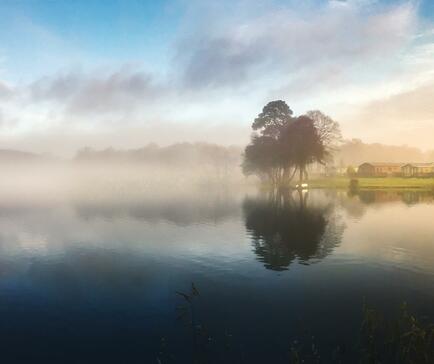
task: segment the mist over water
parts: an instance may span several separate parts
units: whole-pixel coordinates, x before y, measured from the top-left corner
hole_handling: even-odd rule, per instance
[[[432,318],[434,304],[434,228],[431,221],[434,210],[433,193],[405,191],[362,191],[356,195],[343,191],[314,190],[306,192],[288,192],[278,195],[267,193],[234,177],[231,184],[207,171],[193,174],[188,169],[150,168],[140,164],[86,163],[53,163],[4,166],[0,187],[0,331],[5,361],[118,362],[130,357],[135,362],[154,362],[159,355],[173,355],[177,362],[190,362],[195,353],[190,330],[179,317],[178,308],[183,302],[177,291],[186,292],[193,281],[200,292],[196,308],[196,318],[214,338],[210,348],[215,362],[261,361],[286,362],[289,342],[314,336],[325,353],[340,343],[348,343],[347,358],[351,358],[360,323],[363,300],[392,316],[404,300],[422,316]],[[229,351],[222,349],[229,334],[232,339]]]
[[[171,163],[156,161],[151,162],[115,160],[99,161],[62,160],[24,161],[17,162],[13,160],[1,163],[2,175],[0,182],[0,195],[4,200],[27,199],[44,202],[72,199],[94,200],[107,198],[127,200],[134,199],[140,199],[144,195],[158,196],[160,194],[194,191],[214,186],[237,185],[249,183],[241,173],[238,160],[227,165],[224,160],[222,163],[202,163],[193,168],[195,161],[184,159]]]

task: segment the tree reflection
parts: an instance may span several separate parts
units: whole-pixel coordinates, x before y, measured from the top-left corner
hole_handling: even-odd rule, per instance
[[[344,229],[344,225],[334,207],[329,204],[324,206],[316,205],[308,206],[308,191],[288,192],[282,193],[274,193],[256,198],[246,198],[243,205],[245,220],[245,226],[251,237],[255,253],[267,269],[279,271],[286,270],[295,259],[302,264],[308,264],[322,259],[332,252],[335,246],[339,244]]]

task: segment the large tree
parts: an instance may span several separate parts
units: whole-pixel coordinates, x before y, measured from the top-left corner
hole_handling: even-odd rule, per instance
[[[243,165],[243,170],[246,175],[255,174],[263,180],[268,180],[275,186],[289,183],[297,171],[299,171],[300,181],[307,178],[307,166],[314,162],[323,162],[327,153],[324,143],[312,119],[307,116],[293,117],[293,112],[283,100],[277,100],[267,104],[252,124],[253,130],[258,131],[252,137],[251,143],[245,149]]]
[[[243,171],[246,175],[257,174],[263,181],[267,180],[274,185],[279,185],[288,179],[292,165],[289,154],[285,154],[281,144],[281,138],[282,134],[294,120],[292,116],[293,112],[285,102],[281,100],[277,100],[268,103],[252,124],[252,128],[256,133],[252,137],[251,143],[245,149],[243,165]]]
[[[308,175],[307,170],[307,166],[315,162],[323,163],[327,155],[324,144],[323,144],[312,119],[304,115],[299,117],[284,130],[281,136],[280,141],[283,150],[283,154],[287,155],[294,167],[294,170],[298,170],[299,174],[299,181],[307,180]]]
[[[283,164],[282,156],[279,149],[279,145],[273,137],[254,135],[250,144],[245,149],[243,164],[242,165],[244,175],[250,175],[255,174],[264,182],[269,181],[274,185],[281,183]]]

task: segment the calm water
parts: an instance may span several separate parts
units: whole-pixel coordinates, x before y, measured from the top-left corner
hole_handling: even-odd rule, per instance
[[[200,295],[193,300],[194,321],[211,337],[207,347],[216,362],[287,362],[289,347],[294,341],[303,342],[313,337],[325,354],[338,345],[345,345],[350,354],[360,326],[363,301],[388,315],[393,315],[404,300],[419,317],[434,319],[434,199],[432,194],[408,192],[369,192],[349,197],[346,192],[319,191],[281,196],[268,196],[255,191],[201,190],[186,193],[143,193],[133,198],[88,198],[43,200],[27,198],[0,203],[0,342],[3,362],[140,363],[191,362],[198,349],[182,307],[191,308],[177,291],[188,293],[193,281]]]

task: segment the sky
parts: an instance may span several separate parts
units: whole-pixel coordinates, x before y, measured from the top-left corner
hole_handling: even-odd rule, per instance
[[[359,138],[367,142],[417,146],[425,150],[434,148],[434,2],[430,0],[188,0],[0,0],[0,149],[15,149],[66,156],[85,146],[99,148],[138,148],[150,142],[166,145],[171,143],[203,141],[228,145],[243,145],[249,141],[252,121],[266,103],[278,99],[285,100],[296,115],[318,108],[339,122],[345,138]]]

